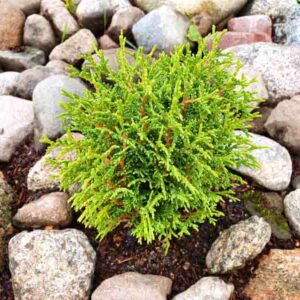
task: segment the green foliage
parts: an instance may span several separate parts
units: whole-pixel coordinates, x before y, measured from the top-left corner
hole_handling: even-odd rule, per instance
[[[75,14],[77,6],[74,2],[74,0],[64,0],[65,6],[67,9],[71,14]]]
[[[241,66],[230,53],[224,53],[216,48],[220,36],[214,36],[213,49],[209,53],[206,48],[207,40],[199,40],[198,53],[193,54],[188,44],[178,46],[170,57],[162,52],[157,59],[153,59],[153,52],[146,56],[140,48],[134,53],[125,49],[126,41],[121,37],[121,49],[118,54],[118,72],[111,70],[102,50],[95,50],[99,60],[97,64],[91,54],[85,57],[86,62],[81,71],[73,70],[73,76],[86,80],[94,90],[87,90],[85,96],[78,96],[65,93],[73,100],[62,105],[66,112],[61,116],[65,121],[65,129],[69,133],[65,139],[50,143],[49,151],[55,147],[62,147],[61,156],[55,161],[51,161],[54,166],[61,166],[60,179],[62,189],[67,190],[75,184],[81,185],[81,190],[74,194],[70,200],[75,210],[81,212],[80,220],[85,226],[96,228],[101,239],[123,222],[132,228],[132,234],[141,242],[151,243],[155,239],[163,240],[166,247],[172,238],[188,234],[206,220],[214,224],[222,214],[218,209],[218,204],[226,197],[234,198],[233,187],[242,182],[241,178],[229,170],[241,163],[250,167],[258,166],[249,152],[254,149],[247,135],[237,135],[233,132],[238,129],[247,133],[246,123],[252,120],[256,115],[251,112],[255,101],[254,95],[245,89],[249,84],[245,78],[237,79],[236,75]],[[80,132],[86,137],[78,142],[72,138],[70,132]],[[76,151],[76,158],[71,161],[64,159],[64,154],[72,151]],[[127,55],[132,56],[135,62],[131,64],[126,60]]]

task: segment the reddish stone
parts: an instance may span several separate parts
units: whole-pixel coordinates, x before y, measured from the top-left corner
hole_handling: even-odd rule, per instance
[[[219,46],[220,49],[225,49],[231,47],[240,45],[245,44],[247,44],[259,42],[272,42],[271,38],[264,34],[258,34],[246,32],[226,32],[220,41]],[[208,49],[211,49],[212,45],[212,41],[210,39],[208,42]]]
[[[119,48],[119,45],[112,40],[106,33],[105,35],[101,36],[98,40],[99,44],[101,49],[106,50],[110,49]]]
[[[263,15],[256,15],[252,16],[247,16],[235,18],[231,19],[228,23],[228,30],[234,32],[246,32],[258,34],[263,34],[267,35],[271,40],[272,34],[272,22],[269,16]]]

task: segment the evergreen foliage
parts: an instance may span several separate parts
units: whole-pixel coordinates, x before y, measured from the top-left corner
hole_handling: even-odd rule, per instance
[[[213,48],[209,53],[206,48],[207,39],[200,39],[197,54],[193,54],[188,44],[177,46],[171,56],[161,53],[157,59],[152,58],[154,51],[148,55],[144,54],[142,48],[133,53],[125,48],[125,39],[121,38],[121,49],[118,54],[118,72],[112,71],[101,49],[95,51],[99,61],[95,62],[92,55],[84,56],[86,62],[81,71],[74,70],[72,76],[81,78],[89,83],[93,90],[87,90],[85,96],[78,96],[65,93],[71,98],[71,102],[62,104],[66,112],[62,115],[67,133],[67,137],[50,143],[48,151],[59,146],[62,150],[58,158],[51,162],[55,167],[60,166],[61,170],[59,175],[62,189],[67,190],[75,184],[79,184],[82,188],[69,199],[75,210],[81,212],[80,221],[87,227],[96,228],[101,239],[122,223],[127,223],[131,228],[132,234],[141,242],[151,243],[155,239],[162,240],[167,247],[172,238],[188,234],[206,220],[214,224],[222,214],[218,209],[218,204],[226,198],[235,199],[233,188],[243,180],[230,169],[240,164],[255,168],[257,164],[249,152],[254,149],[247,135],[237,135],[233,132],[238,129],[247,133],[247,123],[257,116],[252,113],[255,95],[245,89],[249,83],[245,78],[237,79],[236,75],[241,66],[239,62],[234,60],[232,54],[218,50],[217,45],[220,37],[215,35],[213,39]],[[71,161],[64,159],[64,154],[72,151],[76,151],[76,158]],[[81,132],[85,138],[79,141],[73,140],[71,132]],[[131,64],[125,59],[128,54],[134,58],[135,63]]]

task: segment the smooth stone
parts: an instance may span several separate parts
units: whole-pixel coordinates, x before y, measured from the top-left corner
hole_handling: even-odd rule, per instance
[[[109,35],[115,42],[119,43],[119,38],[122,31],[124,36],[130,39],[132,38],[132,29],[133,25],[139,21],[139,20],[145,16],[144,12],[138,8],[136,7],[129,7],[127,8],[119,9],[113,16],[109,27],[105,34]]]
[[[254,216],[246,220],[238,223],[223,231],[218,238],[213,244],[206,257],[206,265],[211,273],[218,273],[222,274],[244,267],[247,261],[253,259],[262,252],[262,251],[271,238],[271,227],[264,219]]]
[[[35,116],[35,135],[36,147],[39,148],[43,145],[39,144],[41,137],[46,136],[51,139],[55,139],[64,133],[63,123],[61,119],[56,117],[65,111],[60,105],[64,102],[68,102],[72,100],[62,94],[62,89],[70,93],[83,96],[86,88],[85,85],[76,79],[70,78],[64,75],[54,75],[43,80],[36,86],[33,92],[33,104]]]
[[[55,230],[51,231],[36,230],[31,232],[24,231],[14,236],[9,243],[9,265],[12,276],[12,280],[14,295],[16,300],[35,299],[66,299],[87,300],[89,296],[92,284],[92,280],[96,259],[96,253],[90,244],[88,239],[84,233],[75,229],[67,229],[59,231]]]
[[[31,69],[26,70],[21,73],[15,85],[14,92],[16,96],[26,99],[32,99],[33,93],[34,90],[38,83],[51,76],[60,74],[64,73],[63,71],[59,69],[55,69],[47,67],[42,66],[38,66]]]
[[[0,50],[9,50],[18,47],[22,46],[23,28],[25,20],[25,16],[23,12],[17,7],[8,3],[0,3]]]
[[[61,60],[66,62],[70,64],[74,64],[78,63],[81,59],[82,55],[94,52],[93,47],[97,47],[97,41],[92,32],[86,29],[81,29],[71,37],[62,43],[55,47],[52,51],[49,56],[50,60]]]
[[[174,297],[172,300],[198,300],[202,299],[213,300],[229,300],[233,293],[235,287],[231,284],[226,284],[222,279],[218,277],[208,276],[209,277],[204,277],[193,285],[190,288]]]
[[[252,300],[264,300],[262,299],[271,300],[295,300],[299,299],[300,291],[299,279],[300,277],[300,250],[298,249],[290,250],[272,249],[268,255],[264,255],[260,260],[258,267],[255,271],[244,291],[246,297],[248,297]]]
[[[46,18],[40,15],[34,14],[26,19],[24,30],[24,45],[29,46],[43,50],[48,55],[52,49],[56,46],[56,38],[54,32],[50,23]]]
[[[40,9],[41,0],[4,0],[0,0],[0,4],[1,2],[6,2],[18,7],[28,16],[32,14],[37,13],[41,10]]]
[[[148,300],[167,300],[167,295],[171,292],[172,280],[166,277],[154,275],[144,275],[137,273],[132,272],[128,272],[118,275],[116,275],[103,281],[99,287],[94,291],[92,295],[91,300],[110,300],[121,299]]]
[[[21,228],[39,228],[47,226],[51,226],[66,227],[71,223],[72,219],[72,212],[70,204],[68,202],[69,196],[67,193],[59,192],[52,192],[54,193],[47,194],[43,196],[37,200],[30,202],[19,209],[13,219],[14,225]]]
[[[284,202],[284,211],[289,223],[296,233],[299,238],[300,236],[300,190],[298,189],[292,192],[291,192],[285,197]]]
[[[227,51],[231,51],[235,53],[237,58],[240,58],[243,63],[250,66],[261,73],[269,93],[269,99],[267,103],[273,106],[285,99],[288,99],[300,93],[300,47],[296,46],[284,46],[272,43],[255,43],[253,44],[241,45],[239,46],[228,48]]]
[[[9,51],[0,51],[0,65],[4,70],[9,71],[13,71],[20,72],[24,70],[32,68],[39,65],[43,65],[45,62],[45,55],[43,51],[38,49],[29,47],[25,47],[21,52]]]
[[[69,37],[78,31],[80,28],[76,20],[67,9],[63,1],[59,0],[41,0],[41,14],[45,17],[52,22],[57,35],[58,35],[62,40],[63,36]]]
[[[56,70],[59,70],[63,73],[67,75],[69,72],[69,70],[70,64],[67,63],[63,61],[59,60],[50,60],[46,65],[46,67]]]
[[[300,96],[297,96],[289,100],[285,100],[279,103],[272,111],[270,115],[265,124],[265,127],[270,136],[281,144],[288,148],[292,153],[296,154],[296,155],[300,153],[300,137],[299,133],[300,129],[300,121],[299,117],[300,111]]]
[[[143,47],[145,52],[150,52],[155,45],[157,51],[164,51],[168,53],[171,52],[176,45],[182,44],[187,42],[186,36],[190,23],[187,17],[178,13],[178,12],[167,6],[162,6],[147,14],[136,23],[133,25],[132,32],[134,37],[139,47]]]
[[[102,36],[98,39],[99,46],[101,49],[106,50],[110,49],[119,48],[119,45],[114,41],[106,34]]]
[[[292,170],[292,161],[289,152],[282,146],[276,142],[266,137],[262,136],[252,133],[250,133],[250,138],[252,143],[256,146],[265,148],[253,150],[251,153],[256,159],[260,166],[261,167],[253,169],[248,167],[243,166],[239,166],[236,170],[243,175],[247,176],[254,180],[255,182],[268,189],[274,191],[280,191],[286,189],[289,185],[291,180]]]
[[[90,30],[96,34],[103,32],[107,28],[114,13],[119,9],[131,7],[130,1],[126,0],[81,0],[77,8],[76,12],[76,16],[81,26]]]
[[[19,78],[20,74],[21,73],[15,72],[5,72],[0,74],[0,96],[5,95],[13,95],[15,87],[15,85]]]
[[[26,137],[33,133],[34,125],[34,118],[33,107],[32,102],[23,99],[10,96],[0,96],[0,158],[0,162],[9,162],[15,151],[18,145],[24,141]]]

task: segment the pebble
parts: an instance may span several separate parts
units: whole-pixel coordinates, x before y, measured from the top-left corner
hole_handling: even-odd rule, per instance
[[[289,223],[299,238],[300,236],[300,190],[298,189],[292,192],[291,192],[285,197],[284,202],[284,211]]]
[[[0,96],[5,95],[13,95],[16,83],[18,81],[20,74],[19,72],[5,72],[0,74]]]
[[[18,7],[28,16],[32,14],[38,13],[40,10],[40,8],[41,0],[3,0],[8,3],[9,3]]]

